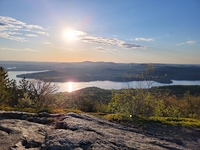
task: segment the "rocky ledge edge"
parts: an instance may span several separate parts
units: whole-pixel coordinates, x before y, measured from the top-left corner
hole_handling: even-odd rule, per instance
[[[81,114],[71,113],[63,114],[35,113],[30,113],[14,111],[0,111],[0,149],[5,150],[27,150],[25,149],[34,150],[117,150],[123,149],[126,150],[146,149],[159,150],[165,149],[176,150],[182,150],[187,149],[197,150],[200,146],[200,134],[199,130],[192,129],[178,126],[174,127],[166,126],[153,125],[146,127],[146,130],[128,127],[113,123],[100,118],[85,114]]]

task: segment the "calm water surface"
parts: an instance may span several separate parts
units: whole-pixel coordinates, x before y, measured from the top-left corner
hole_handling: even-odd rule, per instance
[[[106,81],[94,81],[90,82],[55,82],[51,82],[57,84],[59,87],[59,91],[57,92],[66,92],[66,91],[70,92],[84,88],[89,87],[98,87],[104,89],[119,89],[131,87],[133,88],[142,87],[144,88],[147,87],[146,83],[142,81],[121,82]],[[153,83],[152,86],[156,86],[173,85],[200,85],[200,81],[194,81],[176,80],[171,80],[174,82],[171,84],[163,84],[156,82]],[[10,79],[15,79],[19,84],[19,82],[21,79],[22,78],[17,78],[16,75],[30,73],[39,72],[37,71],[8,71],[8,74]]]

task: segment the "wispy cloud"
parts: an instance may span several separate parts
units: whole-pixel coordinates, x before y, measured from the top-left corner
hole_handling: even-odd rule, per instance
[[[192,40],[187,40],[187,41],[180,43],[176,44],[176,46],[188,45],[192,45],[196,43],[196,41]]]
[[[196,42],[197,41],[189,40],[185,42],[187,43],[185,44],[195,44]]]
[[[71,34],[73,34],[75,36],[82,36],[88,34],[86,32],[75,30],[69,29],[71,30],[67,30],[66,33]]]
[[[107,45],[119,46],[120,47],[128,49],[142,48],[143,46],[130,43],[126,43],[125,41],[114,38],[108,38],[100,37],[86,36],[85,38],[84,36],[81,40],[85,42],[92,43]]]
[[[126,43],[125,41],[117,39],[118,38],[109,38],[101,37],[91,36],[86,33],[86,32],[75,30],[66,30],[65,35],[65,36],[69,36],[71,38],[72,35],[73,37],[73,39],[82,41],[88,43],[100,44],[105,45],[118,46],[123,48],[128,49],[143,48],[143,46],[134,44],[132,43]]]
[[[5,47],[7,48],[0,48],[0,50],[8,51],[12,51],[23,52],[38,52],[38,50],[34,50],[29,48],[24,48],[20,49],[14,48],[9,48]]]
[[[39,35],[33,34],[26,34],[26,36],[31,37],[37,37]]]
[[[97,47],[94,49],[105,52],[108,50],[105,48],[101,47]]]
[[[0,26],[4,26],[5,24],[0,22]]]
[[[124,43],[124,41],[119,40],[115,38],[107,38],[99,37],[87,36],[81,39],[81,40],[85,42],[92,43],[102,44],[111,45],[120,45]]]
[[[40,35],[49,36],[49,33],[48,32],[40,31],[31,31],[33,32]],[[27,31],[28,31],[28,30],[27,29]]]
[[[144,47],[139,45],[127,43],[123,43],[121,46],[128,49],[133,49],[138,48],[142,48]]]
[[[22,42],[26,42],[27,41],[26,38],[18,36],[22,34],[17,32],[14,32],[10,31],[12,32],[8,31],[6,32],[0,32],[0,37],[8,39]]]
[[[94,49],[99,51],[106,52],[120,52],[118,50],[114,49],[110,49],[102,47],[97,47]]]
[[[10,17],[2,16],[0,16],[0,37],[12,40],[23,42],[26,42],[29,41],[25,38],[28,36],[37,36],[42,35],[47,36],[49,35],[47,31],[49,30],[37,25],[27,24],[23,22]]]
[[[149,42],[150,41],[154,41],[154,39],[152,38],[144,38],[138,37],[140,38],[135,38],[136,41],[144,41]]]

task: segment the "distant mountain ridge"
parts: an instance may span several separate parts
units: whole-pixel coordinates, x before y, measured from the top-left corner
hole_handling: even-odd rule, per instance
[[[107,81],[105,80],[112,81],[122,82],[131,81],[135,81],[142,80],[137,77],[142,72],[144,72],[147,64],[127,63],[102,62],[92,62],[88,61],[82,62],[66,62],[62,63],[56,62],[28,62],[6,61],[0,61],[0,66],[2,66],[6,69],[12,68],[12,71],[35,71],[48,70],[50,71],[28,74],[24,74],[16,76],[22,78],[24,77],[29,78],[35,78],[43,80],[47,80],[57,82],[63,82],[72,81],[79,82],[98,81],[96,80],[103,81]],[[158,76],[157,81],[163,83],[171,83],[171,80],[200,80],[200,65],[184,64],[183,65],[179,64],[152,64],[154,67],[154,71],[152,72],[152,76]],[[152,80],[156,80],[153,77]],[[167,74],[166,78],[164,76]]]

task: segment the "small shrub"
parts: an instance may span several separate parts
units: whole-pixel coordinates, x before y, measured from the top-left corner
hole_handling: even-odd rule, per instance
[[[17,107],[22,108],[24,108],[31,107],[33,102],[32,101],[30,98],[31,97],[27,94],[29,93],[24,93],[24,97],[19,99],[18,102]]]
[[[62,109],[56,108],[58,109],[52,109],[52,111],[50,112],[55,113],[64,113],[65,114],[71,112],[78,113],[82,113],[82,111],[77,109]]]
[[[103,117],[104,118],[110,121],[130,121],[133,119],[131,117],[126,115],[120,114],[108,114]]]
[[[10,106],[0,105],[0,110],[5,111],[15,111],[13,110],[17,109]]]
[[[188,118],[183,118],[167,117],[152,117],[148,118],[149,121],[153,121],[162,123],[166,124],[175,125],[181,125],[191,127],[196,127],[200,128],[200,120],[196,119]]]

